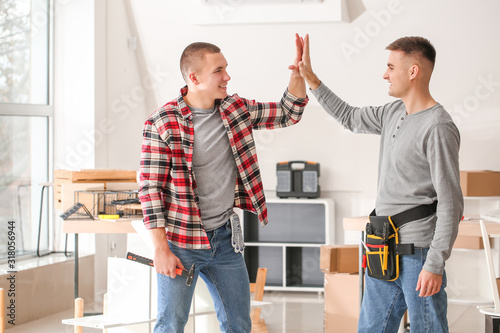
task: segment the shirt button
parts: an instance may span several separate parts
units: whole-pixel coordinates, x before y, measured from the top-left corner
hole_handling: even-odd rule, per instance
[[[404,120],[404,117],[402,117],[401,120]]]
[[[397,129],[401,128],[399,127],[401,126],[397,126]]]
[[[395,135],[393,135],[393,138],[395,138]]]

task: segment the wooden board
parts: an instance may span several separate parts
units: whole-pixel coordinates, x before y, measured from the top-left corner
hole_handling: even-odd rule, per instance
[[[85,169],[80,171],[60,170],[54,170],[54,178],[59,179],[62,183],[63,181],[72,182],[85,182],[106,181],[118,181],[133,180],[133,182],[136,182],[137,176],[137,172],[133,170],[105,169]]]

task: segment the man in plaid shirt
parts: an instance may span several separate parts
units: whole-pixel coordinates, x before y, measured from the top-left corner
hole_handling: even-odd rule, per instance
[[[154,263],[158,276],[158,314],[155,332],[182,332],[187,321],[196,281],[199,275],[205,281],[213,299],[221,332],[251,332],[249,279],[242,253],[244,245],[238,216],[233,211],[234,206],[257,214],[262,225],[267,224],[267,213],[264,194],[252,131],[256,129],[269,129],[280,128],[295,124],[300,120],[307,101],[305,83],[298,71],[298,64],[301,60],[303,40],[296,34],[297,53],[293,65],[289,66],[292,71],[288,87],[279,103],[262,103],[227,94],[227,84],[230,78],[226,70],[227,62],[217,46],[207,43],[193,43],[184,50],[180,63],[182,75],[187,85],[181,89],[179,97],[166,104],[151,115],[144,125],[140,175],[140,194],[145,226],[149,230],[155,248]],[[195,264],[195,282],[189,287],[185,285],[185,279],[176,278],[176,268],[190,267]]]

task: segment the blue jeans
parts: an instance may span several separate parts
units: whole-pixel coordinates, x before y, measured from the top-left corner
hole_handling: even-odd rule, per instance
[[[444,272],[441,289],[437,294],[427,297],[419,297],[419,293],[416,289],[418,278],[426,259],[428,248],[415,248],[415,253],[411,255],[401,255],[399,278],[394,281],[382,281],[366,275],[365,288],[358,327],[358,333],[388,333],[397,332],[400,325],[401,319],[408,308],[411,333],[435,333],[448,332],[447,312],[446,277]]]
[[[181,261],[188,271],[194,262],[195,268],[195,275],[191,287],[186,286],[186,279],[178,276],[174,279],[161,274],[157,274],[158,293],[158,309],[157,322],[154,329],[154,333],[174,333],[183,332],[188,319],[192,299],[198,276],[202,278],[206,284],[213,300],[221,332],[242,333],[251,332],[249,278],[242,253],[235,253],[231,240],[231,226],[230,221],[224,225],[207,233],[212,248],[204,250],[184,249],[170,243],[170,249]]]

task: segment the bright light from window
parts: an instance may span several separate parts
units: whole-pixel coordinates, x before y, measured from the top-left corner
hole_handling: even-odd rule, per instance
[[[2,0],[0,11],[0,103],[48,104],[48,33],[49,29],[48,0]]]

